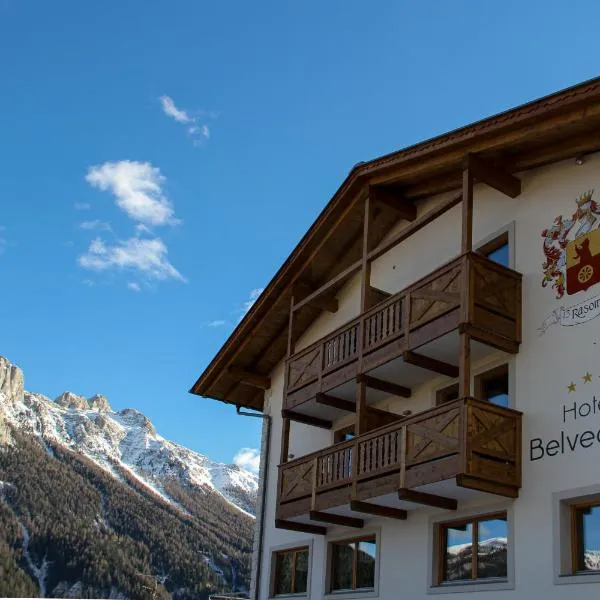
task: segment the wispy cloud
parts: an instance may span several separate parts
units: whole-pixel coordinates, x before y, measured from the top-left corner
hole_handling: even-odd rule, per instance
[[[255,288],[250,291],[248,300],[244,302],[243,307],[243,313],[242,318],[252,307],[256,301],[264,290],[264,288]]]
[[[180,123],[188,123],[192,121],[191,117],[188,114],[185,110],[178,109],[175,104],[172,98],[163,94],[159,99],[164,113],[168,116],[172,118],[176,121]]]
[[[146,162],[124,160],[116,162],[107,162],[103,164],[90,167],[85,179],[93,186],[105,191],[109,191],[115,196],[117,205],[134,220],[145,225],[155,226],[179,223],[175,217],[173,206],[164,193],[163,186],[166,179],[161,173],[159,169]]]
[[[135,282],[129,282],[127,285],[128,289],[129,289],[136,292],[140,292],[141,290],[141,288],[139,284]]]
[[[254,473],[258,473],[260,465],[260,454],[259,450],[252,448],[241,448],[233,458],[234,464],[243,469],[250,471]]]
[[[82,202],[75,202],[74,204],[74,208],[77,210],[89,210],[91,207],[92,206],[88,203]]]
[[[221,327],[226,325],[227,321],[226,320],[218,319],[219,320],[214,320],[207,323],[207,326],[213,328]]]
[[[86,230],[112,231],[112,227],[111,227],[110,223],[97,219],[92,221],[86,221],[79,223],[79,228]]]
[[[108,245],[99,237],[91,242],[87,251],[78,257],[78,264],[84,268],[96,271],[105,271],[111,269],[123,270],[134,272],[148,280],[162,280],[173,279],[186,282],[185,278],[179,272],[167,259],[168,249],[160,238],[148,239],[143,239],[136,237],[130,238],[112,245]]]
[[[163,94],[159,99],[163,112],[168,116],[177,122],[186,126],[186,131],[195,146],[200,146],[210,138],[210,130],[208,125],[204,121],[207,119],[217,119],[218,113],[214,111],[207,111],[202,109],[198,109],[193,111],[188,111],[177,107],[173,99],[169,96]]]

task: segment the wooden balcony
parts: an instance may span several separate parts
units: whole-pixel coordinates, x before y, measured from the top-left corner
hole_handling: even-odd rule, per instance
[[[456,508],[458,501],[483,492],[515,498],[521,485],[521,412],[471,398],[464,398],[427,410],[401,421],[280,465],[277,513],[277,519],[287,527],[306,530],[306,524],[312,520],[343,524],[347,522],[357,524],[356,513],[376,514],[406,519],[406,512],[424,503],[451,509]]]
[[[409,287],[389,297],[335,331],[287,359],[284,409],[315,417],[336,418],[318,406],[317,395],[326,395],[335,389],[335,396],[344,398],[344,385],[365,374],[376,375],[408,388],[421,382],[418,370],[435,370],[451,375],[458,360],[458,331],[467,331],[476,343],[516,354],[521,338],[521,275],[474,252],[469,252],[448,263]],[[354,388],[346,397],[354,403]],[[404,368],[410,363],[418,369]]]

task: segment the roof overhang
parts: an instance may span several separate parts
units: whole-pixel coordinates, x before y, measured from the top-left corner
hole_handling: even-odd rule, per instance
[[[287,330],[292,285],[299,281],[316,288],[344,271],[360,257],[362,211],[358,201],[365,196],[370,185],[401,187],[403,196],[413,201],[460,188],[463,159],[467,153],[477,153],[497,163],[510,172],[519,172],[568,158],[600,150],[600,77],[575,86],[382,157],[356,165],[250,310],[232,333],[191,389],[192,393],[261,411],[270,373],[285,356],[287,347]],[[398,216],[383,209],[374,221],[379,241],[392,229]],[[300,327],[308,327],[320,313],[319,309],[307,305],[297,316]]]

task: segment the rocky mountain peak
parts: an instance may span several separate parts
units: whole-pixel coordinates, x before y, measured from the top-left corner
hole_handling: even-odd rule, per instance
[[[88,399],[88,404],[90,409],[94,410],[98,410],[100,412],[111,412],[112,408],[107,398],[103,395],[99,394],[95,394],[95,395]]]
[[[0,356],[0,393],[4,395],[7,400],[13,402],[22,402],[24,391],[24,380],[22,370],[8,361],[5,357]]]
[[[75,409],[80,410],[85,410],[89,408],[89,404],[85,397],[77,395],[69,391],[65,391],[59,396],[55,399],[55,403],[65,408]]]
[[[154,427],[149,418],[139,411],[135,409],[131,408],[121,409],[118,414],[122,417],[124,417],[126,422],[137,426],[142,428],[148,432],[152,434],[156,434],[156,431]]]

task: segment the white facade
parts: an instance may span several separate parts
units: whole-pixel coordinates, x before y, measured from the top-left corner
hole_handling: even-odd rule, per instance
[[[265,410],[272,418],[259,598],[270,598],[273,550],[309,545],[309,598],[339,597],[417,600],[434,594],[470,593],[472,598],[512,598],[555,600],[596,598],[600,593],[600,574],[565,576],[570,554],[569,528],[563,502],[600,492],[600,317],[600,305],[592,301],[600,296],[600,282],[585,291],[559,298],[550,285],[542,288],[543,230],[552,227],[555,217],[571,218],[577,208],[576,201],[585,191],[596,189],[593,199],[600,199],[600,155],[595,154],[580,165],[571,160],[520,174],[522,193],[513,200],[481,184],[475,187],[473,238],[474,247],[502,230],[510,230],[511,267],[523,275],[522,343],[516,356],[496,352],[473,364],[473,375],[497,364],[509,363],[510,406],[523,412],[522,457],[522,487],[516,500],[480,493],[470,502],[459,502],[457,513],[424,507],[409,512],[406,522],[376,517],[366,519],[364,530],[329,526],[327,536],[311,535],[274,528],[277,499],[277,476],[282,430],[281,413],[284,389],[283,362],[271,374],[272,387],[266,396]],[[508,516],[508,576],[506,581],[433,585],[433,540],[434,522],[506,509]],[[461,209],[458,205],[374,262],[371,285],[395,293],[460,254]],[[341,536],[351,537],[376,531],[378,544],[375,591],[327,594],[327,542]],[[359,314],[360,276],[355,276],[338,296],[339,308],[335,314],[324,313],[295,345],[298,351]],[[431,380],[414,390],[411,399],[389,397],[377,405],[391,412],[422,411],[435,405],[435,391],[453,382],[449,378],[433,375]],[[333,444],[333,432],[291,422],[289,453],[298,457]],[[419,208],[419,214],[444,198],[438,196]],[[352,422],[351,414],[333,428]]]

